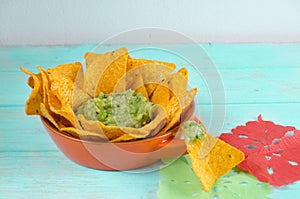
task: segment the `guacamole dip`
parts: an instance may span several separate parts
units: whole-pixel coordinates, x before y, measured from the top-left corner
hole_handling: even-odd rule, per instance
[[[205,136],[204,131],[205,133],[205,129],[203,125],[196,122],[192,120],[191,120],[184,122],[184,128],[183,126],[184,132],[184,138],[187,145],[195,140],[203,140],[201,139]]]
[[[91,120],[97,120],[108,126],[113,126],[128,127],[139,128],[150,122],[152,113],[152,109],[155,105],[151,102],[148,102],[146,98],[141,94],[136,93],[131,90],[120,93],[112,93],[108,94],[100,93],[98,97],[89,100],[85,102],[78,108],[77,115],[82,114],[86,119]]]

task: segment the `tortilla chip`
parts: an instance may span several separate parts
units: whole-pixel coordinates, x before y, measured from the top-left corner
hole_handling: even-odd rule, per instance
[[[217,138],[211,138],[214,136],[209,135],[205,135],[202,140],[196,140],[187,145],[187,149],[190,155],[191,160],[193,169],[196,174],[200,180],[202,184],[203,188],[206,192],[209,192],[211,188],[214,184],[216,180],[229,171],[234,167],[244,160],[244,155],[241,151],[222,141]]]
[[[82,64],[80,62],[76,62],[74,63],[66,64],[62,64],[57,66],[53,68],[50,68],[46,70],[48,74],[55,73],[70,79],[71,81],[75,82],[79,70],[82,69]]]
[[[153,102],[153,103],[162,105],[163,107],[167,107],[168,104],[170,99],[170,93],[169,88],[163,85],[158,85],[154,91],[151,97],[151,102]]]
[[[96,133],[90,131],[86,131],[84,130],[71,127],[65,127],[60,129],[63,133],[66,132],[72,136],[79,139],[83,140],[96,141],[101,141],[105,140],[102,136]]]
[[[179,99],[174,95],[172,95],[172,96],[168,103],[166,107],[167,119],[166,125],[164,128],[158,135],[160,135],[164,134],[169,130],[178,125],[183,121],[180,120],[184,120],[189,118],[193,112],[190,112],[189,109],[192,108],[192,104],[195,96],[196,96],[197,92],[197,88],[194,88],[189,91],[183,96]]]
[[[168,120],[167,124],[164,128],[158,135],[161,135],[166,133],[166,132],[179,125],[181,120],[180,121],[181,116],[181,112],[180,108],[177,108],[173,111],[172,116],[173,117],[169,117]]]
[[[53,125],[59,130],[66,127],[66,125],[70,125],[68,121],[64,118],[61,117],[61,116],[54,113],[47,109],[45,104],[41,103],[40,106],[41,112],[41,116],[43,116],[45,118]]]
[[[50,83],[50,90],[58,99],[61,102],[62,106],[71,106],[72,102],[73,94],[73,90],[74,82],[70,79],[65,76],[64,76],[59,73],[53,73],[49,74],[48,72],[48,76]]]
[[[31,76],[30,76],[27,81],[27,83],[33,90],[34,86],[34,78]],[[31,73],[31,72],[22,67],[21,66],[21,71],[25,73],[26,74]],[[40,81],[41,79],[41,75],[39,72],[38,74],[34,74]]]
[[[154,104],[159,104],[165,107],[167,107],[168,104],[170,99],[170,93],[168,88],[164,86],[159,85],[155,90],[152,95],[151,98],[151,102],[156,103]]]
[[[149,99],[151,99],[152,96],[154,92],[160,84],[161,85],[167,87],[168,87],[167,82],[167,77],[170,76],[170,75],[174,69],[172,68],[167,67],[163,65],[160,65],[148,64],[139,67],[141,71],[143,79],[143,82],[147,91]]]
[[[89,52],[85,54],[86,64],[87,69],[86,70],[85,78],[84,83],[84,87],[88,94],[94,97],[98,96],[100,92],[109,93],[113,92],[114,88],[116,84],[122,76],[126,73],[126,69],[128,54],[128,50],[125,48],[121,48],[115,51],[102,54],[97,54]]]
[[[51,85],[47,74],[46,71],[43,70],[42,67],[38,66],[38,69],[41,75],[42,80],[43,98],[43,103],[47,109],[48,111],[50,108],[50,106],[52,106],[56,108],[56,109],[60,109],[61,107],[61,103],[55,95],[54,96],[52,92],[50,92],[50,87]]]
[[[46,71],[50,84],[50,88],[54,95],[60,100],[63,105],[69,105],[69,107],[72,103],[74,84],[75,86],[75,81],[79,80],[80,84],[76,83],[77,86],[82,88],[83,80],[83,75],[82,66],[80,62],[76,62],[71,64],[66,64],[60,65],[54,68],[47,69]]]
[[[73,88],[72,99],[72,108],[76,113],[77,108],[84,102],[90,99],[92,97],[86,93],[83,89],[84,83],[84,75],[82,65],[78,70],[75,80]]]
[[[32,86],[32,91],[27,101],[26,100],[25,110],[26,114],[31,115],[40,115],[41,113],[40,108],[40,104],[43,100],[43,92],[42,85],[41,76],[37,74],[34,74],[31,72],[22,67],[21,66],[20,70],[26,74],[30,75],[30,77],[28,79],[28,84],[31,88]],[[32,80],[29,80],[30,79]]]
[[[204,158],[209,154],[216,144],[218,140],[219,139],[207,133],[205,133],[205,139],[203,139],[202,144],[202,146],[200,150],[199,149],[199,154],[198,154],[200,159],[203,159]]]
[[[61,117],[62,120],[66,120],[70,125],[66,126],[78,127],[78,123],[73,110],[73,105],[75,109],[82,103],[91,97],[83,91],[84,76],[82,66],[80,62],[74,62],[76,63],[66,64],[60,65],[54,68],[47,69],[45,74],[48,78],[49,84],[48,88],[46,88],[48,96],[50,110]]]
[[[121,77],[117,83],[114,88],[114,93],[122,92],[132,89],[130,90],[135,90],[135,91],[139,89],[139,90],[148,100],[148,97],[146,89],[144,88],[144,84],[141,70],[139,69],[141,68],[135,68],[135,69],[128,72]]]
[[[69,105],[72,98],[73,82],[76,78],[78,70],[82,67],[80,63],[76,62],[77,63],[60,65],[54,68],[50,68],[45,71],[39,66],[38,68],[40,72],[39,75],[41,79],[42,85],[43,94],[41,102],[43,102],[43,106],[49,112],[52,106],[52,111],[54,109],[59,110],[62,106],[67,104]],[[45,114],[45,109],[44,112]]]
[[[64,121],[65,126],[72,127],[77,127],[79,125],[74,113],[70,107],[68,108],[64,108],[61,110],[57,110],[52,108],[54,107],[50,107],[50,110],[54,112],[56,114],[62,117],[65,121],[65,123]]]
[[[129,57],[127,62],[127,66],[126,70],[127,72],[134,68],[145,65],[151,64],[158,65],[162,65],[167,67],[171,69],[172,70],[174,70],[176,67],[176,65],[172,63],[160,61],[153,60],[141,59],[137,59]]]
[[[139,69],[142,75],[144,84],[155,84],[159,85],[166,81],[167,77],[172,73],[173,69],[171,69],[163,65],[160,65],[149,64],[141,66],[140,65]]]
[[[179,99],[179,101],[182,111],[182,115],[184,116],[188,111],[190,109],[198,90],[197,88],[194,88],[189,91],[183,96]]]
[[[127,66],[127,71],[126,75],[132,74],[131,75],[131,76],[136,78],[131,78],[129,82],[133,80],[136,81],[140,74],[142,76],[143,84],[145,87],[147,91],[148,95],[148,97],[150,97],[157,86],[158,85],[165,81],[167,76],[169,76],[176,67],[175,64],[164,62],[155,61],[142,59],[138,59],[130,58],[129,56]]]
[[[151,120],[151,122],[140,128],[143,130],[145,130],[150,133],[146,136],[150,136],[150,137],[155,135],[162,130],[162,129],[166,124],[167,114],[166,116],[165,108],[160,105],[156,104],[154,108]]]
[[[101,54],[91,53],[93,52],[87,52],[84,56],[86,64],[86,69],[84,81],[84,89],[90,96],[95,97],[95,92],[98,81],[100,77],[104,71],[107,66],[108,65],[112,63],[108,61],[110,60],[105,59],[105,55]],[[106,63],[103,62],[106,60]]]
[[[91,95],[90,97],[85,91],[80,88],[76,86],[74,86],[73,98],[72,101],[73,99],[72,105],[73,111],[76,112],[78,107],[83,103],[90,99],[91,99]]]
[[[78,126],[78,124],[71,106],[73,87],[73,82],[65,76],[59,75],[61,74],[53,71],[49,74],[40,67],[38,67],[42,77],[43,83],[43,90],[44,94],[43,101],[46,109],[50,112],[54,113],[57,118],[56,121],[58,121],[58,119],[64,123],[64,126],[69,126],[74,127]],[[49,113],[52,115],[54,114]]]
[[[115,87],[114,92],[123,92],[130,89],[135,90],[135,92],[140,93],[144,96],[149,100],[149,92],[147,91],[145,82],[158,82],[162,81],[158,77],[160,76],[150,75],[149,76],[150,73],[154,73],[158,66],[151,65],[147,66],[143,65],[139,67],[135,67],[129,71],[120,79]],[[170,69],[166,69],[166,67],[164,67],[160,70],[156,71],[158,73],[163,74],[167,74],[171,72],[171,70]],[[149,74],[147,76],[146,73],[148,73]]]
[[[149,88],[149,92],[151,92],[151,101],[156,104],[159,104],[165,107],[166,108],[169,102],[171,96],[170,95],[170,90],[168,84],[168,79],[170,76],[170,74],[167,74],[165,78],[164,78],[156,84],[151,86],[151,83],[148,88]]]
[[[81,114],[77,116],[77,117],[84,131],[85,130],[90,132],[94,132],[98,134],[99,136],[100,137],[104,139],[114,139],[118,137],[119,137],[125,133],[123,132],[118,129],[118,131],[117,132],[116,128],[112,129],[109,133],[104,131],[107,129],[105,125],[102,122],[98,121],[84,119],[86,118]]]
[[[162,65],[146,64],[147,65],[142,65],[138,67],[135,67],[126,73],[118,82],[115,86],[114,92],[122,92],[129,89],[136,90],[139,88],[141,93],[148,98],[150,98],[150,97],[158,85],[163,84],[167,85],[165,81],[168,75],[169,76],[170,75],[173,69],[171,69],[167,67]],[[148,90],[151,89],[152,91]]]
[[[58,129],[60,128],[59,126],[52,115],[49,113],[46,107],[43,103],[40,103],[40,107],[41,113],[40,115],[47,119],[48,121]]]
[[[193,89],[188,93],[186,93],[188,74],[187,69],[183,68],[176,73],[167,77],[165,81],[162,82],[156,87],[151,96],[151,101],[154,103],[160,104],[164,106],[166,108],[172,96],[176,95],[179,100],[181,106],[182,112],[186,109],[185,108],[191,104],[197,92],[197,89]]]
[[[186,68],[182,68],[178,70],[178,73],[182,75],[181,76],[185,78],[187,82],[188,80],[188,70]]]
[[[182,112],[181,109],[179,102],[179,101],[176,96],[173,96],[170,100],[166,107],[166,112],[167,116],[166,125],[158,135],[161,135],[166,133],[166,132],[174,127],[180,123],[181,115]]]
[[[171,96],[176,95],[179,99],[186,95],[186,93],[188,82],[187,75],[187,71],[184,67],[177,72],[178,73],[173,74],[169,77],[168,78],[168,87],[171,91]]]
[[[110,141],[113,143],[120,142],[132,141],[138,139],[134,137],[133,136],[128,134],[125,134],[121,136]]]
[[[145,84],[145,86],[148,96],[148,98],[151,98],[153,94],[153,93],[158,85],[159,84],[153,83],[147,83],[149,84]]]
[[[141,86],[136,89],[135,90],[136,93],[140,93],[141,94],[145,97],[146,97],[149,102],[149,99],[147,91],[145,87],[146,86]]]

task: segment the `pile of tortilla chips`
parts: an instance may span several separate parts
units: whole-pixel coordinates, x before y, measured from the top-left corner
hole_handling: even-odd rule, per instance
[[[130,57],[126,48],[121,48],[112,52],[108,52],[104,54],[98,54],[89,52],[84,55],[86,66],[85,74],[81,62],[60,65],[56,67],[45,70],[38,65],[39,74],[35,74],[21,67],[22,71],[30,76],[28,79],[28,85],[33,89],[26,103],[26,113],[29,115],[40,115],[45,118],[55,127],[61,132],[67,135],[85,140],[108,140],[115,142],[134,140],[163,134],[179,125],[182,118],[191,105],[197,92],[196,88],[187,91],[188,74],[187,70],[183,68],[175,72],[175,64],[165,62],[141,59],[137,59]],[[87,100],[98,96],[100,92],[107,93],[123,92],[130,89],[142,94],[150,101],[156,104],[156,108],[151,122],[140,128],[135,128],[112,126],[105,126],[102,122],[87,120],[81,115],[76,115],[75,113],[78,107]]]

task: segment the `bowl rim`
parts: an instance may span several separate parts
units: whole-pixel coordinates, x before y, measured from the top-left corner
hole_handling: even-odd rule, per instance
[[[84,140],[69,136],[64,134],[54,127],[46,117],[40,116],[40,118],[42,122],[46,127],[47,128],[52,130],[52,132],[62,137],[78,142],[94,144],[107,144],[107,143],[119,145],[135,144],[138,143],[149,142],[153,140],[166,140],[163,138],[171,137],[169,136],[175,137],[174,132],[175,130],[176,132],[179,128],[178,126],[173,128],[169,130],[164,134],[157,136],[150,137],[137,140],[122,142],[111,142],[107,140],[108,141],[98,141]]]

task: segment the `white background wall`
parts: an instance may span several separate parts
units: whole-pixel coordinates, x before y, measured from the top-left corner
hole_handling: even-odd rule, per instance
[[[90,0],[85,1],[75,0],[40,0],[0,0],[0,45],[42,45],[92,43],[97,43],[110,36],[130,29],[146,27],[157,27],[169,29],[183,33],[198,42],[220,42],[224,43],[231,42],[300,42],[300,0],[294,0],[192,0],[188,1],[180,0],[127,0],[121,1],[111,0]],[[164,38],[161,38],[154,42],[164,42]],[[173,41],[171,37],[170,42],[179,43],[183,41]],[[131,42],[135,42],[134,38]]]

